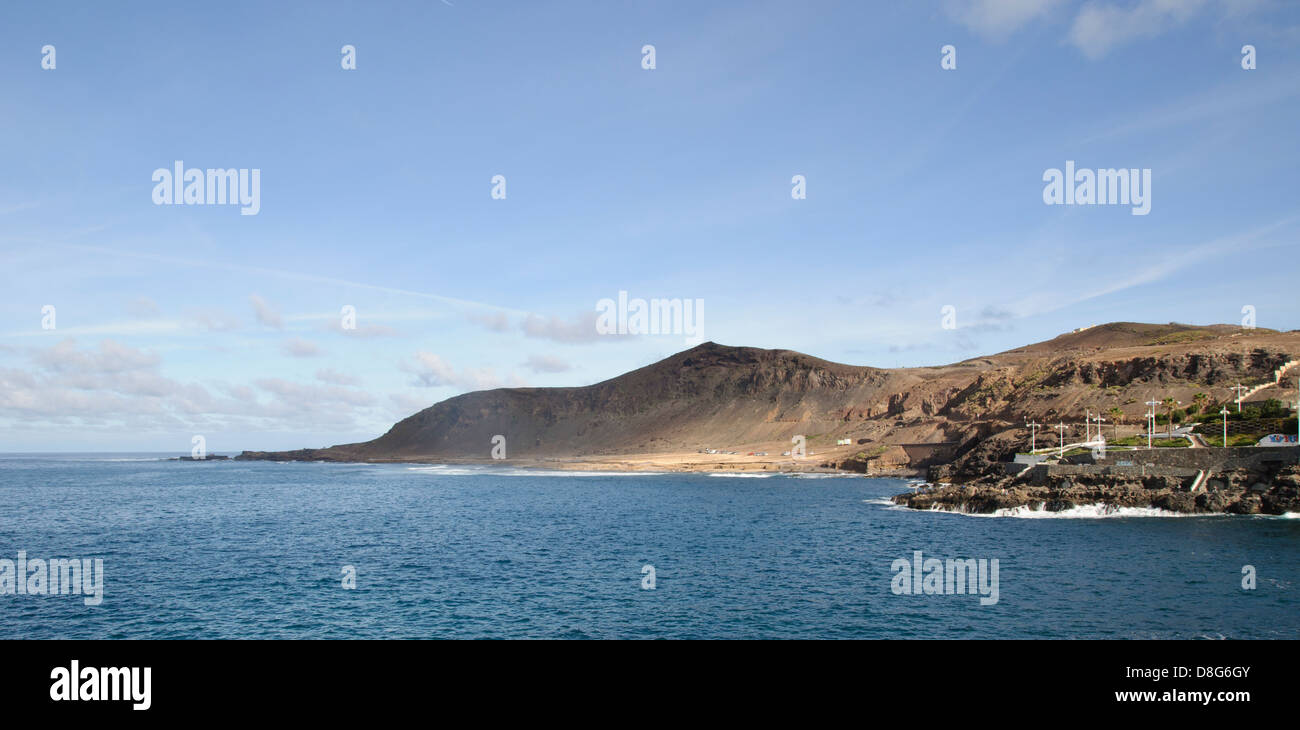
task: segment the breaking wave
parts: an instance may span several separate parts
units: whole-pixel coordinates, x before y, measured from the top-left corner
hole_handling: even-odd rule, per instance
[[[1081,505],[1058,511],[1045,510],[1045,503],[1039,503],[1035,508],[1027,505],[1014,508],[1000,509],[990,513],[972,512],[961,509],[948,509],[937,506],[928,511],[935,512],[944,512],[976,517],[1007,517],[1027,519],[1075,519],[1177,517],[1193,517],[1216,516],[1222,513],[1202,514],[1183,513],[1152,507],[1123,507],[1101,503]]]
[[[540,468],[532,468],[480,466],[457,466],[444,464],[440,465],[414,466],[407,467],[408,471],[438,475],[457,476],[483,475],[490,476],[525,477],[602,477],[625,476],[649,476],[665,474],[669,472],[633,471],[555,470]]]

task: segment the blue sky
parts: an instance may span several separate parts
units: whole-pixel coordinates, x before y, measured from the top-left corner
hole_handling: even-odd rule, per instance
[[[0,268],[0,450],[188,450],[195,433],[215,452],[312,447],[373,438],[398,419],[452,395],[485,387],[580,385],[600,381],[686,348],[683,336],[597,336],[592,325],[596,301],[618,296],[704,300],[703,338],[728,344],[795,349],[832,360],[885,367],[952,363],[1111,320],[1237,324],[1250,304],[1261,327],[1300,328],[1295,298],[1300,214],[1295,178],[1300,160],[1300,5],[1264,0],[1034,0],[926,2],[451,2],[397,3],[10,3],[0,10]],[[1070,160],[1085,168],[1151,168],[1151,213],[1135,217],[1127,206],[1045,206],[1043,173]],[[179,160],[188,167],[259,169],[260,213],[244,217],[236,206],[154,205],[152,173]],[[341,46],[356,47],[356,70],[341,69]],[[358,328],[340,328],[342,306],[356,307]],[[956,69],[940,68],[942,45],[956,47]],[[792,199],[792,176],[806,176],[807,199]],[[1257,68],[1241,68],[1244,44],[1256,46]],[[491,198],[493,175],[506,176],[506,199]],[[957,329],[941,328],[943,306],[956,307]],[[55,306],[55,328],[42,329],[42,306]],[[655,46],[655,69],[642,68],[644,45]],[[55,69],[41,68],[46,44],[55,46]]]

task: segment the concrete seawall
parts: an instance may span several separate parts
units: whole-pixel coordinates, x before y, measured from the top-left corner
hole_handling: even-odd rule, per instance
[[[1169,448],[1127,451],[1109,451],[1104,459],[1095,459],[1091,454],[1074,456],[1069,464],[1039,464],[1027,468],[1022,464],[1006,464],[1008,474],[1023,474],[1030,483],[1036,486],[1049,486],[1055,479],[1076,476],[1104,476],[1137,479],[1147,476],[1162,476],[1186,479],[1189,484],[1199,471],[1210,473],[1241,468],[1260,470],[1296,463],[1300,458],[1300,447],[1236,447],[1228,449],[1216,448]]]
[[[1146,464],[1161,466],[1218,471],[1237,468],[1258,468],[1267,463],[1296,464],[1300,459],[1300,447],[1234,447],[1228,448],[1160,448],[1129,451],[1109,451],[1104,459],[1095,459],[1091,454],[1079,455],[1080,464],[1114,465],[1121,461],[1131,462],[1135,466]]]

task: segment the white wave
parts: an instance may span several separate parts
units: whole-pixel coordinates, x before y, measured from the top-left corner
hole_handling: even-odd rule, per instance
[[[764,473],[752,472],[715,472],[708,475],[711,477],[738,478],[769,478],[778,474],[771,472]]]
[[[1280,519],[1300,519],[1300,512],[1286,512],[1279,516]]]
[[[850,473],[781,473],[785,476],[801,479],[821,479],[862,478],[862,475]]]
[[[1152,507],[1123,507],[1101,503],[1081,505],[1058,511],[1045,510],[1045,502],[1034,506],[1026,505],[1014,508],[1000,509],[990,513],[970,512],[963,509],[947,509],[940,506],[932,507],[929,511],[950,513],[976,517],[1007,517],[1029,519],[1090,519],[1113,518],[1185,517],[1222,516],[1222,513],[1200,514],[1181,513]]]
[[[417,466],[407,467],[408,471],[450,476],[472,476],[476,475],[516,477],[594,477],[641,476],[667,474],[669,472],[629,471],[560,470],[539,468],[499,467],[483,465],[479,466],[457,466],[441,464],[439,465]]]
[[[626,477],[649,476],[669,474],[671,472],[641,471],[597,471],[575,470],[555,470],[538,468],[536,469],[513,469],[501,473],[507,476],[555,477]]]
[[[863,503],[889,507],[901,507],[903,506],[896,503],[889,497],[880,497],[876,498],[862,499]]]

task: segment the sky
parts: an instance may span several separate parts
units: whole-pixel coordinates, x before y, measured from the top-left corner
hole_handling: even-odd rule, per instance
[[[1295,176],[1300,164],[1300,4],[1278,0],[942,0],[910,2],[526,2],[99,3],[55,1],[0,6],[0,428],[0,451],[189,451],[197,434],[212,453],[316,447],[373,439],[397,420],[459,393],[491,387],[590,385],[702,342],[796,350],[837,362],[885,367],[941,365],[1048,339],[1078,327],[1113,321],[1241,324],[1249,306],[1260,328],[1300,328],[1295,295],[1300,218]],[[1075,168],[1150,170],[1149,212],[1135,216],[1134,205],[1047,205],[1046,172]],[[249,170],[258,172],[256,215],[229,204],[161,204],[156,173],[181,161],[183,168]],[[643,298],[702,303],[699,333],[600,334],[598,301]]]

